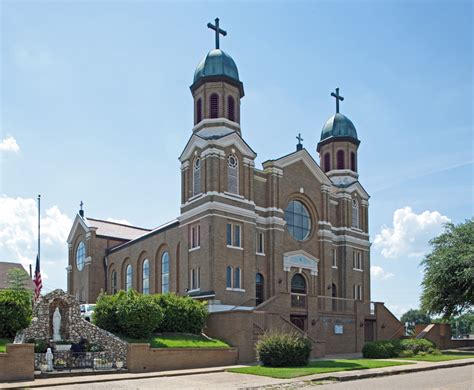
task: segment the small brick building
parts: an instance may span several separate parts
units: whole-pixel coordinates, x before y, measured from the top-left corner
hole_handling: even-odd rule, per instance
[[[194,127],[181,155],[181,212],[177,219],[153,230],[119,224],[86,217],[82,209],[76,217],[69,236],[68,292],[84,302],[94,302],[101,290],[111,293],[132,288],[144,293],[173,292],[207,300],[211,314],[208,330],[247,351],[240,360],[251,360],[254,340],[267,328],[288,326],[308,333],[320,347],[319,354],[360,351],[365,341],[396,336],[402,325],[384,306],[370,304],[370,246],[368,230],[369,196],[359,181],[357,155],[360,142],[354,124],[339,112],[339,101],[343,99],[336,90],[337,111],[324,125],[317,148],[320,164],[303,146],[300,139],[295,150],[284,156],[263,162],[261,169],[255,166],[256,153],[246,141],[240,125],[241,106],[244,90],[234,59],[217,47],[210,51],[198,65],[190,88],[194,101]],[[249,335],[236,339],[235,333],[246,334],[245,327]],[[225,321],[226,316],[240,321]],[[226,323],[225,329],[215,322]]]

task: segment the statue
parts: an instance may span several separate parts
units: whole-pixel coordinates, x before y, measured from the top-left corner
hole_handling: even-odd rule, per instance
[[[53,317],[53,341],[60,341],[61,339],[60,331],[61,319],[61,315],[59,311],[59,308],[57,307],[54,312]]]
[[[45,355],[47,366],[47,371],[52,371],[53,369],[53,353],[51,352],[51,348],[47,348],[47,351]]]

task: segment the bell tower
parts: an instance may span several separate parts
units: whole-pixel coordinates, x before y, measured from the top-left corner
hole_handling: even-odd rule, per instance
[[[219,18],[215,18],[215,24],[208,23],[207,27],[215,32],[215,49],[211,50],[200,62],[195,71],[193,83],[190,88],[194,101],[194,125],[193,132],[198,132],[204,128],[221,126],[225,125],[240,133],[240,100],[244,95],[243,83],[240,81],[237,67],[232,57],[220,49],[220,36],[226,36],[227,32],[219,27]]]

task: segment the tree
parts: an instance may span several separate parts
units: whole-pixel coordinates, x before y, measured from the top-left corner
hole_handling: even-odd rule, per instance
[[[422,308],[432,315],[441,315],[446,319],[450,317],[459,315],[474,305],[474,218],[457,225],[449,223],[444,226],[444,232],[439,236],[429,241],[434,250],[422,260],[421,264],[424,268],[424,277],[422,283],[423,290],[421,298]]]
[[[0,291],[0,338],[10,338],[15,336],[16,332],[27,327],[30,322],[32,313],[31,294],[26,290],[21,290],[5,289]]]
[[[431,319],[428,313],[422,310],[416,309],[411,309],[404,314],[403,314],[400,320],[406,324],[407,334],[413,334],[416,325],[421,324],[427,324],[431,323]]]
[[[17,291],[27,291],[27,280],[30,278],[27,272],[21,269],[17,268],[12,268],[7,271],[7,285],[9,289]]]

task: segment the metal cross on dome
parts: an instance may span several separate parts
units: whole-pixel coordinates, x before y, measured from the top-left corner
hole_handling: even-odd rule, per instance
[[[219,44],[220,34],[224,36],[228,35],[226,31],[219,28],[219,18],[216,18],[215,21],[215,25],[211,24],[213,23],[209,23],[208,22],[207,27],[215,31],[215,41],[216,49],[219,49]]]
[[[302,138],[300,132],[296,138],[298,140],[298,144],[301,144],[304,139]]]
[[[336,88],[335,90],[336,92],[334,93],[333,91],[331,94],[332,97],[335,97],[336,101],[336,113],[339,113],[339,101],[343,101],[344,99],[345,98],[340,95],[339,94],[339,88]]]

